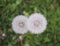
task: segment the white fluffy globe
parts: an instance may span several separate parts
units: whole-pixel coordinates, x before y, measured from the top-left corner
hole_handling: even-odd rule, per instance
[[[28,20],[27,22],[27,26],[30,32],[34,33],[35,34],[41,33],[44,32],[47,26],[47,20],[46,19],[42,14],[38,13],[35,13],[31,14],[31,15]]]
[[[28,30],[26,24],[28,23],[26,23],[28,19],[28,18],[22,15],[19,15],[15,17],[12,22],[12,28],[15,33],[22,34],[26,33]]]

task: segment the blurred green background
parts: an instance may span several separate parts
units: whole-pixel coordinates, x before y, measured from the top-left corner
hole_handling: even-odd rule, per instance
[[[45,16],[46,16],[48,23],[47,29],[45,30],[46,31],[41,34],[38,34],[36,35],[29,32],[24,35],[23,46],[60,46],[60,0],[0,0],[0,46],[18,46],[18,38],[19,34],[14,33],[11,27],[11,25],[12,21],[15,16],[23,14],[22,15],[28,16],[33,13],[36,12],[41,13]],[[5,35],[6,36],[3,35],[4,33]]]

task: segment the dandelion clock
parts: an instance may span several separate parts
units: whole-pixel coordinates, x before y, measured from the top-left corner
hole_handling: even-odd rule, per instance
[[[28,20],[27,22],[27,26],[30,32],[34,33],[35,34],[41,33],[45,31],[47,24],[47,20],[46,19],[42,14],[38,13],[35,13],[31,14],[31,15]]]
[[[27,28],[26,24],[28,23],[26,23],[28,19],[26,19],[28,18],[22,15],[18,15],[20,16],[17,16],[13,19],[12,24],[12,28],[15,33],[22,34],[26,33],[28,31]]]

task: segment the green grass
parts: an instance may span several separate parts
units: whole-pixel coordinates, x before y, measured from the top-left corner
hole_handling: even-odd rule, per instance
[[[17,42],[19,41],[17,40],[19,35],[20,34],[15,34],[12,29],[11,26],[12,21],[14,17],[20,14],[27,16],[28,16],[33,13],[36,12],[41,13],[46,16],[48,23],[48,25],[46,31],[44,33],[36,35],[29,32],[24,35],[24,39],[23,44],[25,46],[29,45],[30,46],[60,46],[60,0],[0,0],[0,33],[1,31],[6,34],[6,37],[2,37],[0,34],[0,46],[16,46],[19,44]],[[23,14],[23,11],[26,11],[26,14]],[[13,38],[14,36],[14,40]]]

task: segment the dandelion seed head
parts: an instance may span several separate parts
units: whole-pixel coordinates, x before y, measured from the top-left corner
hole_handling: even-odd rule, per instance
[[[26,23],[28,18],[22,15],[18,15],[20,16],[17,16],[13,19],[12,24],[12,29],[13,29],[15,33],[22,34],[26,33],[27,32],[27,28]]]
[[[46,28],[47,24],[47,20],[46,19],[42,14],[38,13],[33,13],[35,14],[31,14],[30,18],[29,18],[27,23],[29,23],[27,25],[29,30],[33,33],[37,34],[40,33],[44,32]]]

